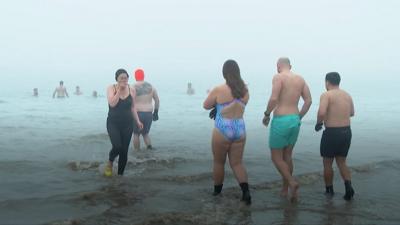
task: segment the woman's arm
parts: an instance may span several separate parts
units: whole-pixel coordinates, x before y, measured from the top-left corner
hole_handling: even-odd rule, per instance
[[[206,99],[203,104],[203,108],[207,110],[212,109],[216,104],[217,90],[217,88],[214,88],[209,94],[207,98]]]
[[[120,96],[120,92],[119,88],[115,88],[115,87],[116,86],[112,85],[108,87],[107,91],[107,95],[108,103],[111,107],[115,107],[118,103]]]

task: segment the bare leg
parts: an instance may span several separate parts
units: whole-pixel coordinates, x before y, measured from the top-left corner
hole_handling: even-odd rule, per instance
[[[332,195],[334,194],[333,187],[333,182],[334,172],[332,166],[334,158],[329,158],[325,157],[323,158],[324,174],[324,178],[326,189],[326,194]]]
[[[344,157],[336,156],[336,163],[338,167],[341,174],[343,180],[351,180],[351,173],[346,163],[346,158]]]
[[[242,161],[243,157],[243,153],[246,140],[245,137],[237,141],[232,143],[228,152],[229,162],[231,167],[240,186],[242,191],[242,198],[241,200],[245,202],[248,205],[252,204],[251,203],[251,198],[249,188],[247,173]]]
[[[221,134],[215,129],[213,130],[212,141],[212,149],[214,158],[213,165],[213,173],[214,185],[222,185],[224,180],[224,167],[228,150],[230,146],[229,142],[226,141],[222,134]]]
[[[283,179],[287,180],[289,186],[291,190],[291,199],[292,201],[297,199],[297,190],[299,186],[298,184],[292,176],[290,172],[290,169],[288,164],[284,161],[283,156],[283,149],[271,149],[271,157],[274,164],[276,168],[277,168]]]
[[[143,138],[144,142],[148,149],[151,149],[152,147],[150,138],[148,134],[143,134]]]
[[[140,148],[140,141],[139,134],[134,134],[133,142],[134,150],[138,151]]]
[[[324,177],[325,185],[327,186],[331,186],[333,185],[333,181],[334,173],[332,166],[334,158],[328,158],[324,157],[323,159],[324,173]]]
[[[292,155],[293,147],[295,146],[288,146],[284,148],[283,153],[283,159],[287,164],[289,168],[290,173],[292,176],[293,172],[293,166]],[[288,191],[289,185],[287,180],[283,178],[282,181],[283,183],[281,191],[281,196],[285,197],[288,195]]]
[[[238,182],[241,183],[248,182],[247,173],[242,161],[243,157],[243,153],[246,139],[244,138],[236,142],[232,143],[230,149],[228,153],[229,161],[231,167]]]
[[[337,156],[336,159],[337,166],[338,166],[342,177],[344,181],[345,187],[345,195],[342,197],[346,200],[349,201],[353,198],[354,194],[355,193],[351,183],[351,173],[346,163],[346,158],[344,157]]]

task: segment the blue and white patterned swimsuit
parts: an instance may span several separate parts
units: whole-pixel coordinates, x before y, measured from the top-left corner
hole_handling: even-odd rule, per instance
[[[222,110],[227,106],[235,102],[236,102],[240,103],[245,109],[245,104],[239,99],[234,99],[232,101],[220,104],[217,104],[216,107],[217,111],[215,119],[215,126],[221,133],[227,139],[232,142],[236,141],[242,138],[245,134],[245,124],[243,118],[231,119],[224,118],[221,113]]]

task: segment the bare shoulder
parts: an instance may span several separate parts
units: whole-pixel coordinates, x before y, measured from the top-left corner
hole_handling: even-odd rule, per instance
[[[351,95],[346,91],[342,89],[341,88],[341,92],[346,96],[351,99],[352,99]]]
[[[329,91],[327,91],[321,94],[321,99],[324,98],[328,98],[329,96]]]
[[[115,86],[116,85],[112,84],[108,86],[107,89],[107,90],[111,90],[115,88]]]
[[[273,80],[283,79],[282,78],[283,75],[280,73],[276,73],[278,74],[273,75]]]
[[[303,78],[304,77],[299,74],[295,74],[294,72],[293,76],[296,77],[294,78],[300,81],[301,82],[305,83],[305,79]]]

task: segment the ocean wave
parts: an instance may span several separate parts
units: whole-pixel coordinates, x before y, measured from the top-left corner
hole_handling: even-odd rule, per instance
[[[191,160],[178,157],[168,158],[158,158],[154,157],[148,158],[142,158],[130,157],[126,167],[127,169],[132,168],[143,168],[154,169],[158,166],[170,168],[174,167],[180,163],[190,162]],[[104,161],[71,161],[67,163],[67,166],[70,170],[77,171],[93,170],[102,169],[106,162]],[[116,167],[118,163],[114,163],[114,167]]]
[[[162,180],[166,181],[184,183],[188,183],[200,181],[207,180],[211,180],[213,175],[212,172],[205,172],[207,173],[203,173],[192,175],[187,175],[169,176],[163,177]]]
[[[102,141],[107,140],[109,139],[109,135],[106,133],[99,133],[97,134],[85,135],[79,138],[80,140],[89,141]]]

